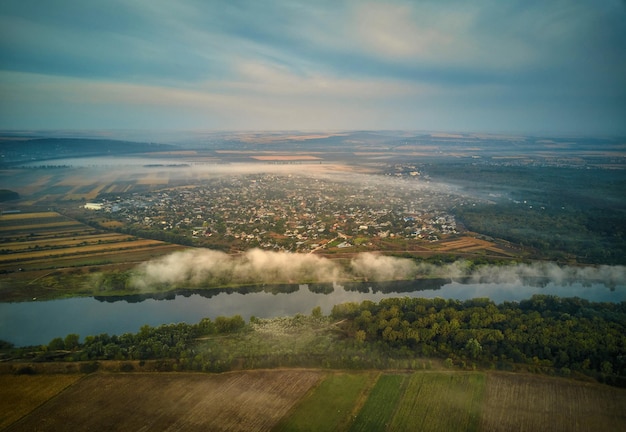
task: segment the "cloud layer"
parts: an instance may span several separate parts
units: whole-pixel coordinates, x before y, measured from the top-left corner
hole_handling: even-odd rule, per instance
[[[110,0],[105,2],[6,0],[0,9],[0,128],[116,128],[319,129],[404,128],[413,129],[625,132],[626,99],[626,7],[621,1],[551,0],[540,2],[483,0],[469,3],[462,1],[301,1],[297,0],[225,1]]]

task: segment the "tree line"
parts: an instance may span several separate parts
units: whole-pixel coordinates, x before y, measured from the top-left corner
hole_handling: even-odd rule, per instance
[[[527,300],[498,304],[483,298],[461,301],[456,300],[413,298],[390,298],[377,302],[345,303],[334,306],[329,316],[323,316],[319,307],[309,316],[297,315],[291,318],[294,323],[310,327],[318,337],[314,346],[300,346],[281,352],[274,350],[255,350],[254,317],[247,324],[239,314],[232,317],[203,318],[198,324],[177,323],[153,327],[146,325],[137,333],[87,336],[81,344],[76,334],[54,339],[33,354],[33,348],[16,348],[0,345],[4,351],[13,349],[13,357],[24,358],[34,354],[36,361],[58,360],[92,362],[102,360],[167,360],[167,370],[193,370],[217,372],[238,368],[296,366],[356,369],[365,368],[426,368],[433,361],[441,362],[449,367],[524,370],[566,376],[586,375],[613,385],[626,386],[626,303],[597,303],[578,298],[563,298],[547,295],[536,295]],[[233,352],[231,343],[242,343],[237,354]],[[266,335],[258,334],[259,341],[265,339]]]

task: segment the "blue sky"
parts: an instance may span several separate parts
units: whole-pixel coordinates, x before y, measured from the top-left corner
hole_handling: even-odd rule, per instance
[[[626,2],[622,0],[437,0],[429,1],[223,0],[0,0],[0,129],[39,129],[262,130],[393,129],[533,133],[626,134]]]

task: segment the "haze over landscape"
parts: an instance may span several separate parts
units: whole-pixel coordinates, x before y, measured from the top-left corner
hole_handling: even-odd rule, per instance
[[[626,430],[626,0],[471,1],[131,0],[1,0],[0,5],[0,431],[45,430],[401,431]]]
[[[0,10],[0,129],[18,129],[269,130],[392,129],[534,133],[621,134],[626,133],[626,9],[623,1],[553,0],[540,2],[483,0],[469,3],[462,1],[248,1],[226,2],[137,0],[105,2],[6,0]]]

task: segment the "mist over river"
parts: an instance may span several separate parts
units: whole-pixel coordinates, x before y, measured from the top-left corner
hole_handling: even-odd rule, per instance
[[[333,305],[346,302],[378,301],[384,298],[409,296],[415,297],[465,300],[478,297],[486,297],[497,303],[527,299],[536,294],[547,294],[562,297],[577,297],[596,302],[626,302],[626,284],[622,283],[608,285],[597,282],[581,282],[561,283],[536,281],[532,283],[465,283],[448,279],[385,283],[369,283],[297,285],[254,287],[240,291],[218,290],[188,291],[176,294],[151,295],[111,298],[75,298],[40,302],[0,303],[0,339],[11,342],[18,346],[46,344],[55,337],[63,337],[71,333],[78,333],[82,340],[85,336],[106,333],[112,335],[138,331],[143,324],[154,326],[179,322],[196,323],[205,317],[230,316],[238,314],[248,321],[251,316],[266,318],[310,313],[314,307],[320,306],[325,314],[330,313]]]

